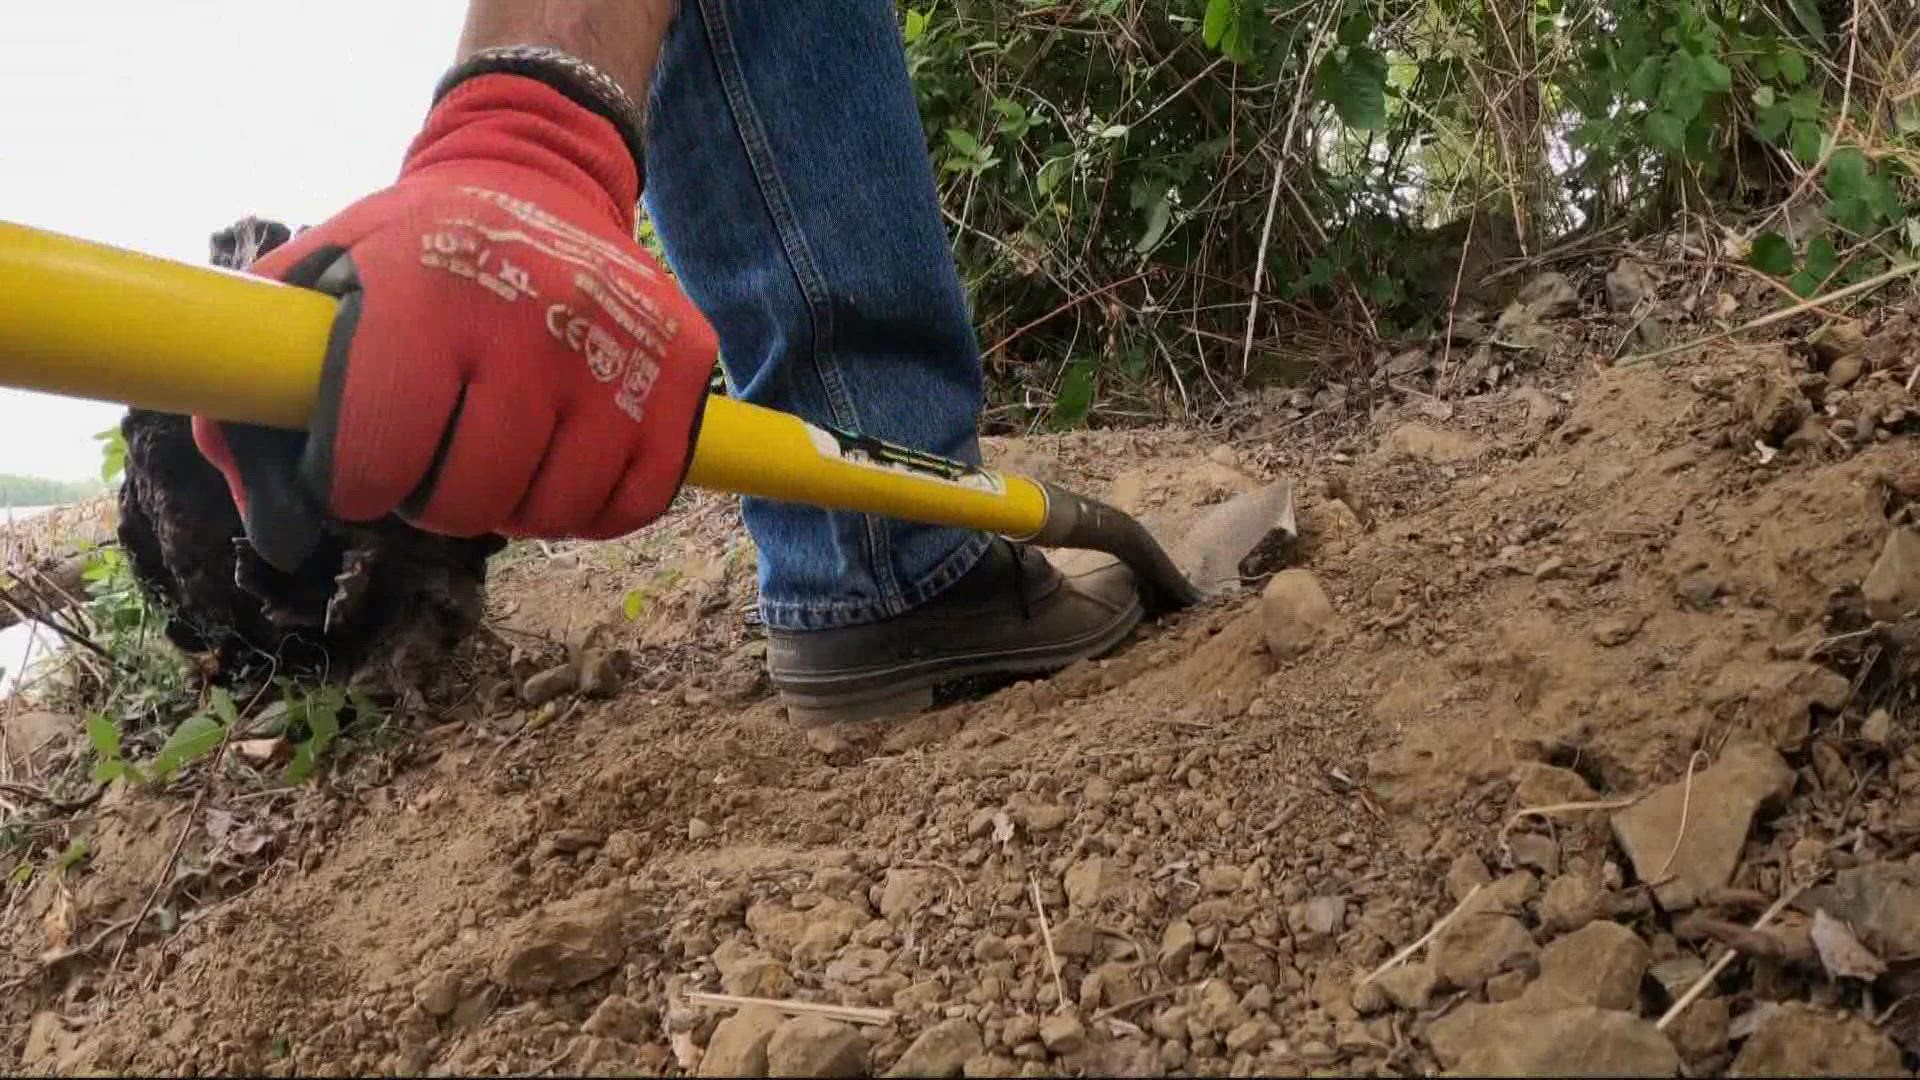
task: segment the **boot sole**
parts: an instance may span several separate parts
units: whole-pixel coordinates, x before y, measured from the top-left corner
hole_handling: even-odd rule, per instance
[[[1079,661],[1100,656],[1118,645],[1143,618],[1144,608],[1137,599],[1115,619],[1083,637],[1017,651],[984,650],[970,654],[957,654],[884,668],[821,676],[812,679],[778,676],[772,680],[779,698],[793,721],[804,724],[842,723],[908,714],[931,708],[936,690],[946,684],[981,676],[1047,674]]]

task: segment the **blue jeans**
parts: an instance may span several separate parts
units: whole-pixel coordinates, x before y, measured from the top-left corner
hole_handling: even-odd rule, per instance
[[[645,204],[681,285],[717,329],[729,391],[744,400],[971,463],[980,461],[976,417],[983,393],[979,349],[946,234],[892,0],[682,0],[652,87]],[[742,512],[759,551],[760,609],[768,626],[795,631],[875,622],[923,603],[970,571],[990,542],[987,535],[750,498]]]

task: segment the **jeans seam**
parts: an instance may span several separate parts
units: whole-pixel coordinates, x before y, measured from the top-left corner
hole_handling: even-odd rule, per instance
[[[995,538],[988,533],[972,533],[960,547],[904,590],[901,597],[854,601],[817,600],[785,602],[760,599],[762,621],[772,629],[790,631],[825,630],[863,624],[902,615],[930,601],[974,569]]]
[[[831,306],[826,283],[791,205],[791,200],[778,173],[762,122],[745,85],[726,10],[727,0],[699,0],[722,86],[763,199],[781,241],[788,265],[808,310],[813,338],[812,365],[821,382],[837,426],[858,430],[858,411],[838,366]],[[905,604],[907,591],[900,585],[892,563],[890,542],[884,522],[870,515],[860,515],[870,569],[888,607]]]

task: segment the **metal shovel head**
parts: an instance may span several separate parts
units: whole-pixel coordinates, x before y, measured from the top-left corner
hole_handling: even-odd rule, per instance
[[[1182,535],[1164,546],[1173,564],[1206,599],[1224,596],[1279,567],[1299,537],[1292,480],[1283,479],[1237,494],[1206,509]],[[1112,555],[1096,550],[1054,549],[1046,554],[1068,576],[1091,572],[1118,560]],[[1166,525],[1165,518],[1149,524]]]
[[[1212,598],[1236,591],[1249,579],[1256,578],[1276,568],[1298,536],[1292,480],[1284,478],[1249,492],[1238,494],[1209,508],[1169,550],[1176,565],[1203,594]]]

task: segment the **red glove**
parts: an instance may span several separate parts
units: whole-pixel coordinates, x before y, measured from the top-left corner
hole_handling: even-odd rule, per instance
[[[202,452],[225,476],[254,545],[270,563],[290,571],[312,554],[324,515],[360,522],[395,513],[426,530],[445,534],[607,538],[631,532],[662,514],[684,478],[718,347],[710,326],[633,237],[640,177],[614,125],[537,80],[492,73],[459,84],[432,110],[395,183],[264,257],[252,271],[342,297],[326,356],[318,410],[306,435],[195,418],[194,432]]]

